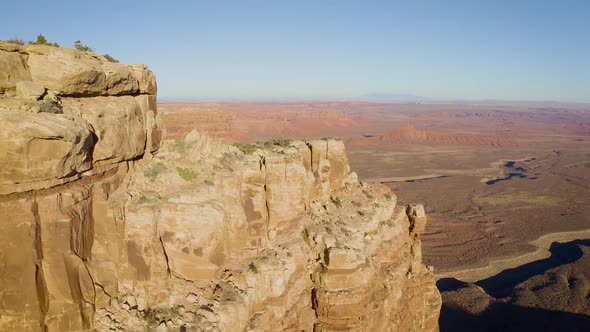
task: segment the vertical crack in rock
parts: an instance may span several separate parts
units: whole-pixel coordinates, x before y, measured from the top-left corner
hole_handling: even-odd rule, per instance
[[[264,184],[263,188],[265,196],[266,221],[265,228],[265,233],[268,240],[269,231],[270,219],[271,218],[270,213],[269,201],[272,197],[269,197],[268,179],[268,174],[266,162],[266,158],[262,157],[261,171],[264,173]],[[262,169],[262,166],[264,166],[264,169]]]
[[[57,199],[58,207],[63,214],[67,215],[70,219],[70,248],[75,254],[85,261],[90,259],[94,238],[94,231],[93,194],[93,184],[82,189],[82,197],[79,198],[71,197],[72,202],[68,205],[64,206],[62,194],[58,194]]]
[[[169,262],[169,258],[167,254],[163,240],[161,236],[159,236],[159,241],[161,245],[162,250],[165,258],[167,271],[168,277],[171,277],[171,271]]]
[[[31,205],[31,211],[33,215],[35,223],[35,240],[34,245],[36,253],[35,270],[35,283],[38,302],[41,314],[39,325],[45,329],[45,318],[47,314],[49,303],[48,291],[42,267],[43,255],[43,249],[41,229],[41,224],[38,205],[36,197],[33,197],[33,201]]]
[[[38,204],[35,196],[31,206],[31,211],[33,215],[35,223],[35,244],[36,256],[37,254],[36,261],[39,265],[43,258],[43,251],[42,238],[40,220]]]
[[[313,165],[314,161],[313,152],[313,148],[311,143],[307,141],[305,141],[305,143],[309,150],[310,154],[310,168],[309,168],[313,174]]]

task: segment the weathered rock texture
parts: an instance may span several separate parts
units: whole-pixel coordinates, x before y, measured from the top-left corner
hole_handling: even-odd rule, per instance
[[[44,46],[22,47],[0,43],[0,121],[0,261],[0,330],[21,331],[151,331],[245,331],[313,331],[370,330],[437,331],[440,300],[432,272],[422,265],[419,232],[425,216],[411,215],[412,225],[406,211],[420,211],[396,205],[396,197],[385,186],[361,184],[350,170],[342,141],[323,140],[264,146],[245,154],[235,147],[223,145],[195,132],[180,141],[161,141],[163,128],[156,108],[156,82],[150,71],[143,65],[128,66],[111,63],[94,54]]]

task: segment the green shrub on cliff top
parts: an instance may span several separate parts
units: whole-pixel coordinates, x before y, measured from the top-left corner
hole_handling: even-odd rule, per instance
[[[40,33],[37,37],[36,41],[29,41],[28,44],[31,45],[46,45],[50,46],[59,47],[59,44],[54,42],[55,43],[48,42],[46,38],[41,34]]]
[[[185,181],[192,181],[198,177],[198,173],[195,171],[189,168],[180,167],[176,167],[177,172],[181,178],[182,177]]]
[[[234,143],[233,146],[234,146],[239,149],[239,150],[245,154],[250,155],[254,153],[256,151],[257,147],[256,145],[250,144],[238,143]]]
[[[93,52],[94,50],[94,49],[86,45],[82,44],[80,40],[76,40],[78,41],[75,41],[74,46],[77,50],[87,52]]]
[[[291,146],[292,142],[292,140],[290,139],[280,138],[273,141],[274,145],[276,145],[285,148]]]
[[[20,39],[19,39],[16,37],[12,38],[9,39],[3,41],[5,42],[12,43],[20,45],[25,45],[24,41]]]

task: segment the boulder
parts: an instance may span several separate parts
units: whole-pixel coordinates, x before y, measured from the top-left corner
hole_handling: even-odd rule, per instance
[[[45,85],[48,89],[56,91],[65,96],[83,96],[104,95],[108,90],[108,84],[107,77],[98,59],[77,50],[40,45],[29,45],[26,50],[30,53],[27,62],[31,75],[32,80]]]
[[[139,82],[133,71],[126,65],[110,62],[103,62],[101,65],[106,75],[107,85],[107,90],[109,95],[116,95],[137,94],[139,91]]]
[[[16,52],[8,52],[0,50],[0,95],[11,91],[14,92],[16,85],[19,81],[30,81],[31,77],[25,66],[25,61],[23,56]]]
[[[95,163],[110,164],[132,159],[144,155],[147,136],[145,121],[145,114],[133,96],[122,96],[120,97],[72,98],[64,99],[62,103],[64,112],[79,115],[94,128],[94,132],[98,140],[93,150],[92,158]]]
[[[0,195],[17,191],[44,188],[52,182],[58,183],[60,179],[88,170],[91,166],[91,151],[95,141],[92,128],[79,119],[65,115],[41,113],[37,114],[15,111],[0,112],[0,122],[3,128],[0,132]]]
[[[420,234],[424,232],[427,218],[423,205],[415,203],[411,203],[406,206],[406,213],[409,219],[410,223],[410,233]]]
[[[128,66],[134,73],[135,77],[139,80],[139,89],[140,93],[145,94],[157,95],[157,87],[156,78],[152,71],[144,64],[136,64]]]
[[[21,81],[16,84],[16,96],[21,98],[35,100],[39,100],[45,94],[46,90],[42,84],[30,81]]]

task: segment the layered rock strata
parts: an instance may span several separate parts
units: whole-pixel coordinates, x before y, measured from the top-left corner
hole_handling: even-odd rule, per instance
[[[343,143],[336,140],[301,141],[243,147],[225,146],[193,131],[183,140],[161,142],[163,128],[156,107],[156,79],[144,65],[118,65],[94,54],[45,46],[0,45],[0,118],[3,122],[0,139],[0,330],[29,331],[245,331],[319,331],[364,330],[437,331],[440,300],[432,272],[421,263],[420,233],[425,219],[419,207],[397,207],[395,195],[382,185],[362,184],[350,170]]]

